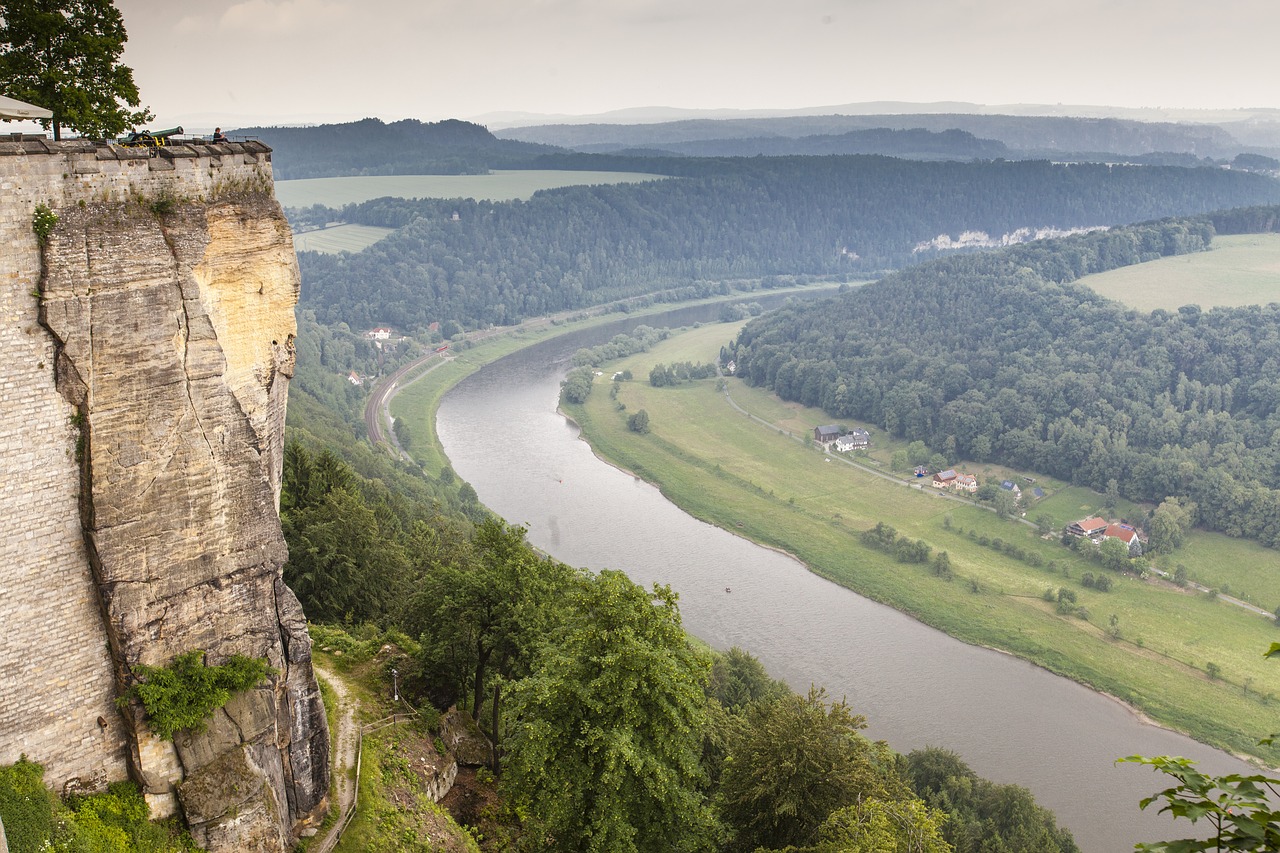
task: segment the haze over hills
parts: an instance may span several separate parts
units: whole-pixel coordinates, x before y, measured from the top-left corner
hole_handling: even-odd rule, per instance
[[[1102,105],[1032,104],[1008,104],[992,105],[961,101],[915,102],[900,101],[870,101],[835,105],[789,108],[734,109],[724,108],[694,109],[657,106],[627,108],[592,114],[546,114],[516,111],[498,111],[470,117],[471,121],[483,124],[494,130],[544,124],[587,124],[592,123],[625,124],[656,123],[695,119],[732,119],[843,115],[952,114],[1112,118],[1152,122],[1209,123],[1280,122],[1280,109],[1267,107],[1239,109],[1189,108],[1139,108]]]
[[[792,138],[840,134],[877,129],[930,131],[936,133],[958,130],[1008,146],[1011,156],[1106,155],[1127,156],[1166,152],[1218,158],[1231,157],[1242,152],[1272,154],[1280,150],[1280,123],[1260,123],[1249,126],[1246,143],[1222,125],[1096,117],[925,112],[919,113],[857,115],[833,113],[817,115],[715,119],[692,118],[676,121],[642,124],[611,123],[561,124],[508,128],[495,134],[503,138],[553,145],[585,151],[622,150],[636,148],[665,148],[693,142],[756,138]]]

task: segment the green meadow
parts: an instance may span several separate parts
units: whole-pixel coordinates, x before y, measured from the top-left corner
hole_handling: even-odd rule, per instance
[[[284,180],[275,182],[275,195],[283,207],[308,207],[317,204],[335,208],[383,197],[414,198],[472,198],[478,200],[499,201],[530,198],[536,191],[576,185],[593,185],[627,183],[667,179],[663,176],[640,173],[556,170],[495,170],[485,175],[415,175],[363,176]]]
[[[1175,310],[1184,305],[1196,304],[1205,309],[1218,306],[1227,307],[1280,302],[1280,234],[1253,234],[1214,237],[1209,251],[1160,259],[1082,278],[1079,282],[1107,297],[1144,311],[1158,309]]]
[[[351,224],[345,224],[319,230],[293,234],[293,240],[296,251],[313,251],[332,254],[343,252],[358,252],[379,241],[395,229]]]
[[[1261,654],[1280,635],[1274,621],[1165,582],[1109,573],[1115,585],[1106,593],[1082,586],[1083,573],[1108,573],[1027,524],[999,517],[978,505],[945,500],[926,483],[903,475],[891,481],[849,465],[803,439],[815,425],[831,421],[819,411],[787,404],[734,378],[725,381],[735,402],[770,425],[764,426],[731,407],[714,379],[655,389],[646,382],[650,368],[657,362],[712,361],[741,324],[708,325],[673,337],[649,352],[609,364],[584,406],[565,406],[600,455],[658,485],[669,498],[695,516],[796,556],[814,571],[969,642],[1003,649],[1126,701],[1159,722],[1220,747],[1280,763],[1280,749],[1258,747],[1257,740],[1273,731],[1280,708],[1280,673]],[[1223,541],[1198,535],[1171,559],[1187,563],[1191,574],[1255,596],[1264,607],[1280,603],[1280,592],[1271,581],[1249,580],[1262,565],[1275,565],[1275,553],[1233,541],[1227,557],[1212,558]],[[949,555],[954,577],[943,580],[927,565],[902,563],[861,543],[859,534],[880,521]],[[1059,525],[1100,510],[1103,496],[1036,477],[1047,496],[1027,509],[1028,519],[1046,513]],[[873,446],[863,463],[886,472],[893,445],[871,424]],[[1044,595],[1061,587],[1073,591],[1083,612],[1063,614]],[[992,466],[957,464],[981,478],[1017,479],[1026,474]],[[984,543],[999,539],[1038,557],[1039,568]],[[643,436],[627,429],[627,417],[642,408],[649,414],[651,431]],[[636,376],[611,395],[610,373],[625,369]],[[1123,504],[1117,511],[1137,513],[1141,508]]]

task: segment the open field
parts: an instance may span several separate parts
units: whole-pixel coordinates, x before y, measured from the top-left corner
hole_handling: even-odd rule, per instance
[[[556,170],[495,170],[486,175],[413,175],[337,177],[276,181],[275,195],[283,207],[309,207],[316,204],[336,208],[381,197],[418,198],[469,198],[498,201],[530,198],[535,191],[567,186],[629,183],[667,179],[663,176],[640,173]]]
[[[358,252],[379,241],[395,229],[351,224],[345,224],[319,230],[294,234],[293,240],[296,251],[315,251],[323,253],[336,254],[342,252]]]
[[[711,325],[679,335],[647,352],[609,365],[605,371],[630,369],[637,379],[619,385],[616,401],[609,398],[610,382],[601,378],[585,406],[566,406],[600,454],[662,487],[663,493],[693,515],[799,557],[816,572],[968,641],[1004,649],[1130,702],[1156,720],[1218,746],[1280,762],[1280,750],[1257,747],[1257,739],[1274,730],[1280,696],[1280,679],[1261,654],[1278,635],[1271,620],[1168,584],[1113,574],[1113,590],[1104,594],[1080,585],[1084,572],[1106,573],[1030,527],[975,506],[943,500],[926,485],[922,490],[851,467],[786,434],[830,421],[819,412],[791,406],[731,378],[727,385],[736,403],[779,426],[768,428],[732,409],[712,379],[670,388],[651,388],[645,379],[656,362],[713,360],[737,325]],[[881,521],[948,554],[955,576],[948,582],[925,565],[905,564],[860,543],[858,533]],[[1073,519],[1102,504],[1100,495],[1043,481],[1056,491],[1044,502],[1050,515]],[[1193,574],[1236,573],[1243,585],[1249,569],[1201,561],[1193,547],[1173,556],[1187,562]],[[1062,615],[1042,595],[1059,587],[1073,590],[1088,616]],[[980,542],[999,538],[1039,557],[1039,568]],[[641,436],[626,429],[626,417],[642,408],[650,414],[651,434]],[[1233,551],[1236,559],[1275,561],[1274,552]],[[1207,677],[1210,663],[1222,673],[1216,681]],[[1252,592],[1261,597],[1267,588],[1260,582]]]
[[[1183,305],[1196,304],[1205,309],[1217,306],[1237,306],[1280,302],[1280,234],[1215,236],[1209,251],[1166,258],[1082,278],[1079,282],[1107,297],[1144,311],[1160,308],[1175,310]]]

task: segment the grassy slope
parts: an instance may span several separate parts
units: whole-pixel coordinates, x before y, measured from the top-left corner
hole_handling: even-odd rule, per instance
[[[1148,311],[1158,308],[1174,310],[1183,305],[1197,304],[1206,309],[1216,306],[1239,306],[1280,301],[1280,234],[1225,235],[1214,239],[1209,252],[1172,257],[1121,268],[1079,280],[1101,294],[1135,308]]]
[[[314,251],[331,254],[343,252],[359,252],[390,234],[394,229],[361,225],[347,224],[319,230],[295,234],[293,238],[296,251]]]
[[[1123,576],[1108,594],[1083,588],[1077,581],[1085,571],[1102,572],[1052,541],[1040,540],[1032,528],[959,504],[860,472],[782,434],[783,428],[798,433],[827,420],[821,412],[787,405],[736,380],[729,380],[734,399],[752,412],[781,425],[768,430],[731,409],[710,380],[675,388],[653,389],[643,379],[656,361],[711,361],[736,326],[709,326],[675,338],[648,352],[610,366],[631,369],[638,380],[623,384],[617,397],[627,408],[619,412],[603,381],[584,407],[570,407],[599,453],[661,486],[667,496],[695,516],[797,555],[816,572],[914,615],[966,641],[1002,648],[1131,702],[1156,719],[1212,744],[1278,761],[1280,751],[1259,749],[1257,739],[1275,728],[1276,698],[1264,703],[1262,693],[1280,694],[1273,665],[1269,668],[1260,654],[1277,635],[1273,623],[1234,607],[1175,589]],[[934,577],[927,567],[904,565],[858,544],[857,533],[881,520],[950,554],[957,578],[949,583]],[[949,513],[954,527],[1004,539],[1060,563],[1059,574],[1032,568],[943,527]],[[1090,614],[1089,621],[1061,616],[1041,597],[1046,588],[1071,587]],[[1090,492],[1064,489],[1047,509],[1060,520],[1082,514]],[[652,433],[641,437],[626,430],[625,418],[642,407],[651,415]],[[1249,573],[1247,568],[1196,562],[1192,574]],[[1110,640],[1105,630],[1113,613],[1119,620],[1121,640]],[[1211,682],[1203,672],[1210,661],[1221,667],[1223,680]],[[1241,550],[1235,554],[1274,562],[1274,552]],[[881,432],[872,430],[878,456],[889,452]],[[1175,558],[1196,561],[1195,544]],[[1007,469],[993,469],[989,475],[1007,476]],[[982,477],[983,466],[968,466]]]

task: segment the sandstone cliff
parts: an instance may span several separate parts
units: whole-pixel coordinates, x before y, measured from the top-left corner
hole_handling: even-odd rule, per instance
[[[300,605],[280,579],[287,556],[278,517],[283,421],[292,357],[298,274],[289,231],[272,191],[268,150],[258,144],[203,146],[148,159],[116,146],[18,142],[0,146],[0,179],[19,192],[0,204],[1,237],[35,253],[35,262],[0,263],[5,325],[16,321],[43,356],[27,382],[52,384],[61,398],[62,428],[26,436],[7,395],[0,418],[24,445],[43,440],[63,451],[58,482],[36,484],[37,490],[66,491],[67,469],[74,482],[74,519],[60,518],[58,528],[80,545],[62,544],[61,579],[36,572],[3,581],[24,588],[41,583],[43,601],[71,595],[81,603],[68,613],[85,643],[100,629],[107,643],[110,700],[134,683],[136,665],[161,666],[190,649],[205,649],[212,665],[234,654],[266,658],[277,674],[221,709],[203,734],[183,733],[170,744],[151,735],[139,706],[99,714],[87,749],[42,756],[41,744],[87,737],[79,725],[0,716],[0,743],[21,742],[30,758],[49,764],[52,777],[90,788],[129,769],[160,810],[180,805],[198,842],[212,850],[285,850],[322,809],[328,786],[328,734],[310,659],[310,643]],[[63,687],[97,710],[104,704],[101,660],[67,662],[85,668],[83,682],[73,671]],[[41,247],[30,229],[32,209],[46,203],[59,219]],[[18,626],[32,655],[46,642],[35,633],[60,630],[46,619]],[[0,650],[0,675],[7,675],[21,649],[8,644]],[[16,487],[9,503],[22,504]]]

